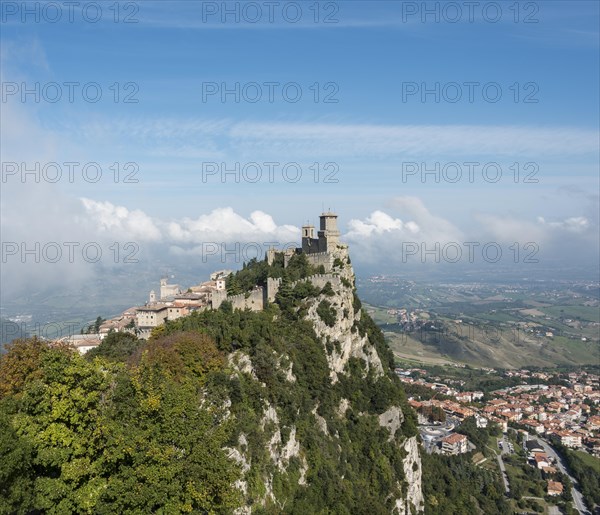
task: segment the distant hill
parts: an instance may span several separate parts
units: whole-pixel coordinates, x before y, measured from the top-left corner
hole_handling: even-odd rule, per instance
[[[517,368],[525,366],[551,367],[557,365],[573,365],[596,364],[600,361],[600,354],[597,342],[567,338],[562,336],[546,337],[507,330],[503,332],[463,330],[462,334],[454,327],[447,331],[419,331],[408,335],[394,331],[384,325],[381,325],[390,346],[398,358],[419,361],[432,364],[444,362],[457,362],[484,367]]]

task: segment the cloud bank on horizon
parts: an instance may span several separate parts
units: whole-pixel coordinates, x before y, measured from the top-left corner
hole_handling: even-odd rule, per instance
[[[35,226],[25,217],[3,217],[3,254],[2,281],[4,294],[15,295],[27,290],[87,281],[111,268],[124,266],[123,258],[115,263],[114,246],[119,247],[122,253],[130,243],[136,245],[135,262],[145,266],[156,260],[172,263],[175,269],[202,264],[207,270],[225,267],[238,268],[251,258],[262,258],[269,246],[281,250],[296,246],[300,240],[300,227],[278,222],[271,214],[258,210],[245,217],[230,207],[219,208],[198,216],[178,219],[162,219],[151,216],[139,209],[131,209],[108,202],[83,198],[77,203],[61,202],[60,207],[50,210],[42,207],[37,214],[44,217],[45,224]],[[516,260],[513,246],[517,243],[522,253],[528,244],[535,244],[539,251],[534,253],[539,263],[545,267],[559,258],[570,259],[572,266],[589,265],[598,244],[598,224],[584,217],[574,217],[549,223],[541,217],[526,221],[494,215],[478,216],[479,225],[476,231],[465,230],[431,211],[419,198],[406,196],[392,199],[387,210],[375,210],[363,219],[340,220],[342,241],[350,245],[352,258],[356,268],[379,268],[383,273],[409,271],[416,265],[429,265],[447,262],[469,267],[469,247],[475,264],[482,265],[486,257],[480,254],[482,246],[493,245],[505,254],[502,265]],[[73,262],[68,261],[65,242],[92,243],[102,249],[103,257],[96,263],[75,252]],[[44,261],[44,250],[38,251],[41,258],[35,259],[35,241],[43,246],[54,243],[62,247],[63,257],[55,262]],[[30,254],[25,256],[21,249],[13,253],[7,243],[24,243]],[[125,268],[135,274],[135,266]],[[462,253],[460,259],[456,259],[456,250]]]

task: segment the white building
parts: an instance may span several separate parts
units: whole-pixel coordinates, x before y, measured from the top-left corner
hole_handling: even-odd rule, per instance
[[[137,327],[139,331],[139,337],[144,339],[148,338],[153,328],[162,325],[168,316],[168,307],[164,305],[153,306],[146,306],[137,308],[137,312],[136,316],[137,320]]]
[[[75,347],[78,351],[82,355],[95,348],[99,346],[105,335],[103,334],[77,334],[61,339],[61,341],[69,344]]]
[[[466,436],[458,433],[453,433],[441,439],[442,445],[441,449],[443,454],[455,455],[465,453],[468,451],[468,440]]]

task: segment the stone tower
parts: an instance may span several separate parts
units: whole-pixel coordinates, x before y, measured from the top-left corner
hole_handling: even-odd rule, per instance
[[[156,294],[154,290],[152,290],[149,295],[149,303],[152,304],[156,302]]]
[[[320,217],[320,229],[318,232],[319,246],[321,251],[330,252],[335,249],[339,243],[340,235],[337,225],[337,215],[331,212],[324,212]]]
[[[312,225],[303,225],[302,228],[302,252],[307,253],[318,251],[315,247],[317,243],[315,236],[315,227]]]

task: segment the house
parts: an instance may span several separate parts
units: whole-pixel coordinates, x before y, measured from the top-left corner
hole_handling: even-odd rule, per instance
[[[214,272],[210,274],[210,280],[212,281],[216,281],[220,279],[225,279],[230,275],[234,272],[233,271],[228,269],[224,270],[219,270]]]
[[[537,421],[529,419],[525,420],[524,419],[521,423],[537,433],[542,434],[545,430],[543,424],[542,424]]]
[[[174,300],[177,305],[198,306],[206,305],[206,296],[200,293],[195,293],[187,293],[179,294],[174,297]]]
[[[131,325],[135,317],[132,315],[122,315],[109,320],[104,322],[100,325],[99,332],[101,334],[107,334],[112,331],[119,332],[123,332],[127,330]]]
[[[162,325],[168,316],[168,307],[165,305],[154,305],[152,306],[146,306],[137,308],[136,319],[137,317],[137,325],[139,332],[139,337],[146,340],[150,335],[152,329],[161,325]]]
[[[567,447],[582,447],[582,442],[581,435],[576,434],[572,432],[566,431],[562,431],[557,433],[560,438],[561,444]]]
[[[548,457],[545,453],[534,453],[534,460],[536,465],[538,469],[542,470],[550,465]]]
[[[547,488],[547,492],[549,496],[552,496],[561,495],[563,491],[563,487],[562,483],[550,480],[548,482]]]
[[[486,428],[488,424],[488,420],[486,418],[479,415],[475,415],[476,427],[479,428]]]
[[[597,431],[600,430],[600,416],[596,415],[588,418],[586,425],[587,428],[593,431]]]
[[[472,397],[474,401],[482,399],[484,396],[484,392],[480,391],[476,391],[472,393]]]
[[[167,318],[169,320],[174,320],[189,314],[189,308],[187,305],[175,304],[168,307],[168,311]]]
[[[455,395],[456,400],[460,402],[470,402],[473,400],[472,393],[468,392],[463,392]]]
[[[80,354],[85,354],[90,350],[96,348],[102,341],[105,335],[103,334],[76,334],[78,335],[73,335],[60,339],[59,341],[66,343],[76,348]]]
[[[468,440],[466,436],[458,433],[453,433],[441,439],[441,449],[443,454],[455,455],[465,453],[468,451]]]

